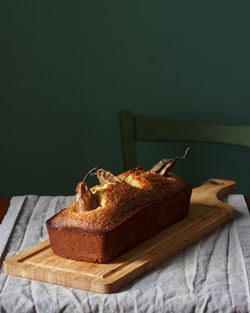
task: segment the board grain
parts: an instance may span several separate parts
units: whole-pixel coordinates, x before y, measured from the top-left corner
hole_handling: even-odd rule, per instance
[[[154,237],[137,247],[107,264],[97,264],[71,260],[60,257],[54,254],[50,247],[50,244],[48,240],[41,243],[4,261],[4,270],[8,274],[59,285],[101,293],[111,293],[116,291],[120,288],[134,279],[150,270],[177,253],[192,243],[198,240],[218,227],[233,218],[234,214],[234,208],[218,200],[224,195],[231,193],[235,185],[234,181],[219,179],[210,179],[199,187],[193,189],[189,213],[185,219],[169,227]]]

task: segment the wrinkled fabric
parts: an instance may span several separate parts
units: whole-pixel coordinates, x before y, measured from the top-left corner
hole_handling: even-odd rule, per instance
[[[115,312],[119,313],[128,312],[171,312],[200,313],[204,312],[243,313],[250,313],[249,275],[250,255],[250,220],[248,211],[243,197],[239,195],[230,195],[227,201],[236,207],[237,213],[234,221],[228,223],[184,250],[154,269],[124,287],[114,294],[104,295],[50,284],[6,275],[3,271],[1,262],[0,281],[0,313],[45,312],[55,313],[62,312],[66,313]],[[68,205],[73,199],[72,197],[25,196],[25,197],[12,197],[10,208],[0,228],[0,251],[2,260],[11,256],[48,238],[47,232],[44,222],[50,217]],[[8,239],[4,234],[8,233]]]

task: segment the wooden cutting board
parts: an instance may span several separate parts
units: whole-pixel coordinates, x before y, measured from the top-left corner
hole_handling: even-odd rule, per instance
[[[55,284],[101,293],[111,293],[116,291],[129,282],[153,268],[203,236],[211,232],[219,226],[233,218],[234,214],[234,208],[220,201],[219,198],[226,194],[231,193],[235,184],[234,181],[219,179],[211,179],[197,188],[193,189],[189,214],[185,219],[169,227],[154,237],[132,250],[111,262],[107,264],[98,264],[69,260],[55,255],[52,251],[48,240],[41,243],[9,259],[4,262],[4,269],[8,274]]]

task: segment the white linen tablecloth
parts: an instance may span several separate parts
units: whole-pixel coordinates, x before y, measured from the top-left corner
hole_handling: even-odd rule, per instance
[[[56,197],[42,196],[32,196],[12,197],[10,208],[0,227],[0,313],[9,313],[36,312],[43,313],[48,312],[52,313],[61,312],[67,313],[112,312],[154,312],[189,313],[197,312],[250,313],[249,279],[250,275],[250,220],[248,211],[243,195],[230,195],[226,200],[237,209],[235,220],[226,224],[146,274],[124,287],[116,293],[107,295],[98,294],[7,275],[3,272],[2,261],[33,245],[48,238],[44,222],[67,205],[74,198],[61,196]]]

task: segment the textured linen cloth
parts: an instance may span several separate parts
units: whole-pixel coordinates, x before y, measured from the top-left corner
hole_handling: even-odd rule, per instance
[[[33,245],[48,238],[44,222],[55,213],[59,211],[72,201],[72,197],[25,196],[12,198],[10,208],[0,227],[0,312],[5,313],[40,312],[38,313],[51,312],[77,313],[82,312],[118,312],[158,312],[189,313],[197,312],[250,313],[249,276],[250,270],[250,217],[243,196],[239,195],[231,195],[226,200],[237,209],[236,219],[226,224],[154,269],[140,277],[114,294],[103,295],[94,293],[6,275],[2,268],[2,261]]]

